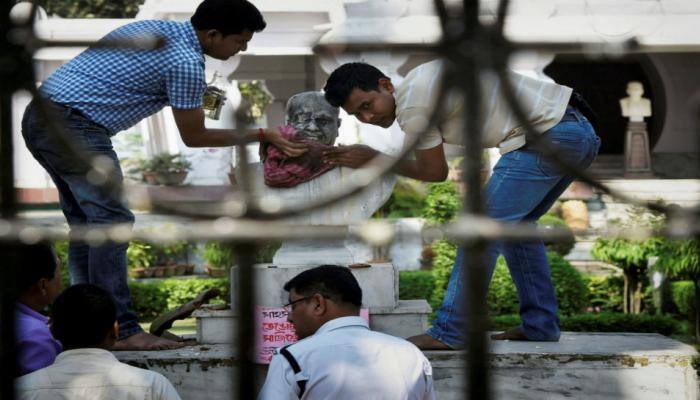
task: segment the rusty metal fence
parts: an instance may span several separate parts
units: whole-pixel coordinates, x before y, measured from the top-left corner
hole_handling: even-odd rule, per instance
[[[436,125],[447,88],[458,88],[464,93],[463,138],[465,144],[463,180],[467,188],[462,212],[455,222],[423,232],[425,236],[443,236],[459,242],[465,249],[465,282],[470,284],[467,298],[462,299],[468,315],[466,327],[467,353],[465,396],[472,399],[491,399],[488,344],[485,330],[488,325],[485,302],[487,289],[479,283],[485,280],[484,252],[489,241],[500,239],[519,240],[541,238],[553,240],[566,238],[567,231],[497,223],[484,216],[481,188],[481,117],[478,79],[481,71],[490,70],[500,76],[502,92],[520,123],[527,128],[527,140],[567,171],[599,191],[619,200],[665,214],[669,223],[664,232],[647,232],[682,238],[699,235],[698,210],[671,208],[657,202],[642,202],[617,193],[591,176],[559,159],[545,138],[536,133],[529,124],[505,74],[509,57],[517,51],[536,50],[559,54],[568,53],[607,55],[658,51],[653,48],[645,48],[633,40],[617,43],[576,43],[564,44],[511,42],[503,35],[509,1],[500,0],[494,23],[481,23],[479,16],[479,1],[466,0],[458,7],[451,3],[449,8],[443,0],[435,0],[434,4],[442,29],[442,38],[435,44],[421,45],[369,43],[317,46],[315,53],[383,50],[430,51],[446,60],[441,95],[427,130]],[[236,304],[239,308],[237,367],[231,379],[239,383],[232,397],[243,399],[255,398],[257,385],[255,369],[247,350],[254,347],[253,304],[255,286],[253,273],[254,253],[261,242],[291,238],[344,238],[346,227],[294,226],[281,219],[322,207],[352,196],[391,170],[395,161],[386,160],[374,163],[372,168],[354,174],[350,188],[332,193],[312,204],[283,205],[278,198],[258,198],[250,191],[252,177],[245,158],[245,151],[240,151],[241,180],[239,189],[220,204],[208,209],[152,201],[158,210],[176,216],[194,217],[198,220],[186,230],[171,232],[167,238],[150,233],[135,233],[121,226],[89,227],[71,227],[70,240],[97,243],[107,241],[124,242],[135,239],[154,242],[166,240],[221,240],[234,247],[240,274]],[[14,183],[13,148],[22,144],[13,143],[12,94],[19,90],[28,90],[38,100],[32,61],[33,53],[40,48],[51,46],[87,46],[93,43],[44,42],[33,33],[33,16],[24,21],[10,20],[11,2],[1,2],[0,10],[0,242],[23,243],[70,238],[63,230],[34,226],[18,218]],[[16,369],[14,347],[13,317],[15,298],[12,255],[1,254],[2,268],[0,272],[0,400],[13,400],[12,378]],[[44,102],[38,101],[39,110],[51,123],[51,133],[61,140],[64,151],[85,162],[90,171],[103,179],[105,189],[115,185],[110,173],[80,151]],[[354,226],[353,233],[373,245],[384,244],[391,240],[390,229],[377,223]],[[103,46],[120,46],[148,50],[162,45],[160,38],[145,38],[134,42],[99,43]],[[617,231],[608,234],[640,236],[639,228],[632,231]],[[396,160],[408,154],[416,146],[413,140]]]

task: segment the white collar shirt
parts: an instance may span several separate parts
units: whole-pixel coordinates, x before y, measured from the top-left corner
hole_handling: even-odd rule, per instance
[[[315,334],[292,345],[287,348],[302,369],[297,375],[282,354],[276,354],[272,359],[264,386],[259,394],[258,400],[274,400],[299,399],[300,390],[297,380],[307,380],[306,389],[301,399],[331,399],[335,400],[352,399],[380,399],[385,400],[400,399],[423,400],[435,399],[433,388],[432,371],[430,363],[419,349],[406,340],[370,330],[366,322],[361,317],[343,317],[329,321],[319,328]]]
[[[173,400],[180,400],[180,397],[170,382],[163,376],[156,372],[138,368],[119,362],[113,354],[106,350],[94,348],[85,348],[65,351],[57,356],[54,364],[19,378],[15,381],[16,397],[20,400]]]

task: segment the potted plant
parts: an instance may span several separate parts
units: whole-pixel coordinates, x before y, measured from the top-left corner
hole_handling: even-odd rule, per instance
[[[154,271],[150,268],[152,264],[153,259],[152,246],[148,243],[137,241],[131,241],[127,250],[127,259],[129,267],[129,274],[134,278],[142,278],[151,277]]]
[[[178,241],[173,243],[154,246],[155,260],[155,265],[165,268],[164,272],[164,276],[168,277],[186,274],[188,267],[187,261],[189,253],[193,246],[193,245],[185,241]]]
[[[202,257],[205,261],[207,263],[206,268],[208,274],[213,277],[225,277],[228,271],[234,262],[234,255],[231,248],[219,242],[207,242],[202,253]]]
[[[151,184],[155,183],[163,185],[180,185],[186,178],[188,173],[191,169],[191,163],[183,156],[179,154],[160,153],[149,159],[142,160],[140,164],[140,168],[144,179],[147,183]]]

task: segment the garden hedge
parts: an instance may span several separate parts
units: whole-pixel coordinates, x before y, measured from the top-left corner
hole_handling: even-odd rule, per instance
[[[435,287],[435,280],[431,272],[426,270],[418,270],[416,271],[401,271],[399,275],[399,298],[407,300],[412,299],[429,299]]]
[[[562,331],[585,332],[623,332],[656,333],[667,335],[684,333],[682,325],[672,317],[661,315],[635,314],[609,313],[588,313],[561,317],[560,326]],[[516,315],[504,315],[491,318],[491,325],[490,329],[496,331],[509,329],[520,324],[520,318]]]
[[[223,293],[210,303],[227,303],[229,298],[229,280],[225,278],[207,279],[190,278],[188,279],[172,279],[143,281],[129,281],[129,287],[131,294],[133,309],[137,314],[141,320],[149,320],[154,318],[163,312],[176,307],[194,299],[201,292],[210,288],[217,288]]]
[[[444,254],[445,260],[438,260],[438,264],[444,273],[439,275],[432,271],[401,271],[399,283],[400,299],[428,299],[434,310],[441,304],[444,288],[452,266],[446,267],[454,259],[455,247],[447,242],[439,242],[439,246],[445,246],[438,254]],[[552,271],[552,277],[560,306],[560,312],[565,315],[580,313],[589,305],[589,290],[583,277],[571,264],[556,253],[549,251],[548,256]],[[499,257],[489,289],[488,302],[492,314],[496,315],[517,313],[519,308],[516,290],[511,278],[504,259]]]
[[[688,319],[689,321],[693,321],[695,313],[694,296],[694,285],[693,281],[686,280],[688,281],[677,281],[671,283],[671,294],[673,302],[681,316]]]

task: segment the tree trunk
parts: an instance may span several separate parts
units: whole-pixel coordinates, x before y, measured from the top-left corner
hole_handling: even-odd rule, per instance
[[[637,280],[635,285],[634,298],[634,304],[633,313],[637,314],[641,313],[642,291],[643,282],[641,278],[637,275]]]
[[[695,335],[696,341],[700,342],[700,280],[696,278],[694,281],[695,294],[694,298],[695,308]]]
[[[623,280],[624,284],[623,291],[623,313],[628,313],[630,312],[629,307],[629,277],[627,272],[623,272]]]

